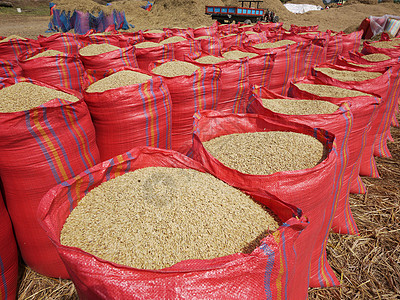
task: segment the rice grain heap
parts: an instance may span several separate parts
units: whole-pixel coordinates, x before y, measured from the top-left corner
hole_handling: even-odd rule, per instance
[[[3,38],[5,39],[0,40],[0,43],[9,41],[14,39],[27,40],[26,38],[21,37],[17,35],[10,35],[10,36]]]
[[[62,52],[57,50],[53,50],[49,49],[49,50],[44,51],[33,56],[27,59],[28,60],[30,60],[42,57],[48,57],[55,56],[61,54],[65,54]]]
[[[204,56],[197,59],[195,61],[199,63],[206,64],[216,64],[225,61],[229,60],[223,57],[219,57],[211,55],[207,55],[209,56]]]
[[[255,175],[267,175],[283,171],[290,171],[311,168],[319,164],[322,160],[326,158],[325,148],[321,142],[311,136],[294,132],[269,131],[269,132],[236,133],[222,136],[215,138],[203,143],[206,150],[224,165],[243,173]]]
[[[154,68],[152,71],[155,74],[167,77],[172,77],[185,75],[188,76],[192,75],[195,71],[200,69],[201,68],[197,66],[188,62],[180,61],[170,61],[165,63],[164,63],[159,66]]]
[[[180,36],[174,36],[172,37],[171,37],[161,41],[160,44],[164,45],[167,44],[175,43],[183,41],[186,41],[186,39]]]
[[[375,79],[383,74],[378,72],[358,71],[338,70],[330,68],[321,68],[317,67],[316,66],[315,71],[320,72],[326,75],[341,81],[362,81],[371,79]]]
[[[294,85],[297,86],[300,90],[314,94],[321,97],[322,97],[344,98],[348,97],[371,96],[371,95],[366,93],[355,90],[347,89],[339,87],[328,85],[310,84],[298,83]]]
[[[121,48],[110,44],[104,43],[102,44],[91,44],[82,48],[79,50],[79,54],[83,56],[94,56],[113,51],[118,50],[122,49]]]
[[[400,45],[400,41],[398,40],[392,39],[394,40],[384,41],[374,42],[370,44],[372,46],[377,48],[390,49],[396,49]]]
[[[371,67],[373,67],[373,65],[361,64],[354,63],[350,62],[348,62],[349,64],[353,66],[366,68]]]
[[[275,231],[279,225],[273,216],[261,205],[253,201],[250,197],[209,174],[189,169],[161,167],[147,167],[130,172],[103,183],[87,193],[68,217],[61,232],[60,240],[63,245],[76,247],[106,260],[141,269],[161,269],[187,259],[210,259],[240,252],[248,253],[258,246],[261,239],[270,231]]]
[[[262,99],[263,106],[272,111],[278,113],[290,115],[301,115],[324,114],[331,114],[335,112],[339,107],[336,105],[327,101],[317,100],[304,100],[298,99],[294,100],[282,99]]]
[[[128,70],[124,70],[115,73],[91,84],[86,90],[86,92],[91,93],[97,92],[100,93],[111,89],[143,83],[152,78],[151,76],[138,72]]]
[[[363,55],[362,58],[364,59],[372,62],[376,62],[383,61],[391,59],[391,57],[385,54],[381,53],[371,53],[373,54]]]
[[[142,43],[134,44],[135,48],[150,48],[159,47],[160,45],[159,43],[151,42],[140,42]]]
[[[58,98],[66,100],[70,102],[76,102],[80,99],[72,95],[57,90],[34,84],[27,82],[20,82],[13,85],[0,89],[0,112],[7,113],[22,111],[28,110],[39,106],[51,100]]]
[[[261,49],[276,48],[288,45],[294,44],[297,42],[290,40],[279,40],[281,41],[271,42],[261,43],[253,45],[252,45],[254,48]]]
[[[221,55],[227,59],[236,60],[247,57],[250,58],[252,58],[258,56],[258,54],[257,53],[245,52],[238,50],[235,50],[231,51],[227,51]]]

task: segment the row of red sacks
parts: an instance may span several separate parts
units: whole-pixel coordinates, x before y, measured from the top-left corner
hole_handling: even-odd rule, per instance
[[[304,274],[303,274],[304,275]],[[303,276],[304,277],[304,276]]]

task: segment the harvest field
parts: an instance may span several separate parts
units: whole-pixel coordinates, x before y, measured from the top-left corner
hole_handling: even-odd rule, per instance
[[[358,229],[358,235],[348,234],[329,233],[326,248],[328,262],[340,282],[339,286],[308,289],[308,299],[380,299],[391,300],[400,299],[400,128],[392,123],[390,134],[392,139],[387,141],[387,147],[392,157],[375,157],[377,169],[381,178],[373,178],[369,176],[361,176],[367,191],[363,194],[350,194],[349,200],[351,211]],[[135,27],[121,32],[135,33],[141,30],[162,30],[166,28],[193,28],[208,27],[214,24],[214,20],[204,14],[204,5],[228,5],[237,6],[239,2],[232,0],[194,0],[190,1],[156,0],[152,11],[146,11],[139,6],[145,5],[148,1],[134,0],[122,0],[112,1],[112,5],[105,7],[106,1],[56,0],[57,8],[68,10],[94,11],[115,9],[125,12],[127,22]],[[291,25],[304,26],[318,26],[318,31],[324,32],[328,30],[350,34],[356,32],[363,19],[372,16],[394,15],[400,17],[400,3],[372,0],[350,0],[341,5],[332,4],[329,9],[308,12],[304,14],[294,14],[288,11],[280,0],[266,0],[259,6],[273,11],[279,18],[279,22],[283,22],[283,28],[289,30]],[[43,38],[50,37],[52,33],[46,32],[50,19],[48,1],[38,0],[27,1],[23,0],[15,0],[13,8],[0,8],[0,38],[14,35],[35,40],[39,35]],[[53,278],[41,275],[20,262],[18,279],[17,300],[34,299],[79,299],[72,280]],[[288,3],[323,5],[322,0],[293,0]],[[149,75],[141,74],[140,80],[146,81]],[[361,40],[360,51],[365,43],[372,40]],[[108,157],[112,150],[100,154]],[[23,8],[21,13],[16,12],[16,7]],[[101,90],[96,90],[92,93],[105,91],[104,85]],[[396,114],[396,120],[400,123],[400,115]],[[137,64],[148,63],[138,59]],[[224,63],[225,59],[219,58],[219,63]],[[190,73],[200,67],[195,67]],[[331,69],[330,76],[334,74]],[[373,39],[379,39],[380,35]]]

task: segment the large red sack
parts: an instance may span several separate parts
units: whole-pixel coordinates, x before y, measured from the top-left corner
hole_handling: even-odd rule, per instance
[[[214,24],[208,27],[200,27],[193,29],[194,38],[196,38],[202,36],[216,36],[218,33],[218,22],[214,22]]]
[[[239,32],[239,28],[238,30],[239,24],[230,23],[228,24],[219,24],[218,22],[218,32],[222,34],[223,35],[238,34]]]
[[[30,58],[49,49],[39,47],[34,51],[30,52],[26,52],[19,56],[18,62],[23,71],[24,76],[52,85],[62,87],[69,89],[75,90],[81,93],[86,88],[89,83],[88,75],[82,63],[77,54],[65,53],[52,56],[40,57],[32,59]]]
[[[361,39],[363,34],[363,30],[353,32],[349,34],[344,34],[343,32],[335,33],[328,30],[328,40],[326,57],[326,61],[329,63],[335,64],[338,57],[341,56],[349,58],[349,52],[359,51],[358,50],[361,44]]]
[[[165,31],[157,31],[157,32],[150,30],[146,30],[144,31],[143,32],[143,36],[145,40],[146,41],[158,43],[162,40],[166,38],[167,34]]]
[[[378,43],[380,41],[365,41],[363,42],[363,46],[361,52],[361,53],[367,55],[365,54],[381,53],[385,54],[393,58],[398,58],[400,55],[400,47],[390,48],[381,48],[374,46],[374,43]]]
[[[89,32],[83,35],[78,35],[78,38],[83,47],[87,46],[91,44],[104,44],[102,43],[110,44],[115,46],[120,47],[120,40],[117,34],[113,34],[95,33]],[[128,45],[124,46],[127,47]]]
[[[382,75],[376,78],[360,81],[341,81],[317,71],[313,67],[313,75],[326,84],[339,86],[343,88],[355,89],[360,91],[377,95],[381,97],[382,101],[377,112],[377,114],[372,123],[370,132],[367,134],[375,136],[374,142],[373,155],[384,157],[391,157],[387,144],[390,132],[390,124],[394,111],[394,109],[398,94],[398,88],[394,89],[391,85],[391,82],[397,82],[396,85],[398,85],[398,77],[400,65],[398,67],[380,68],[369,68],[366,70],[365,68],[353,66],[354,67],[346,66],[347,67],[329,64],[322,64],[317,67],[320,68],[330,68],[338,70],[359,71],[368,71],[381,73]],[[361,170],[361,175],[369,176],[373,174],[365,173]],[[369,155],[369,153],[365,151],[365,155]]]
[[[275,31],[281,29],[283,25],[283,22],[272,23],[258,22],[258,27],[261,33],[263,30],[264,32],[269,31]]]
[[[0,192],[0,268],[0,274],[1,278],[0,285],[0,299],[16,299],[17,292],[18,272],[18,251],[16,242],[11,221],[9,215],[2,197]]]
[[[135,50],[135,46],[130,46],[125,48],[117,49],[113,51],[91,56],[84,56],[79,54],[79,57],[82,62],[89,77],[91,83],[95,81],[103,78],[107,75],[110,70],[115,70],[124,67],[131,67],[136,68],[138,67],[138,63],[136,59]]]
[[[126,152],[135,147],[142,146],[148,146],[166,149],[171,149],[171,132],[172,128],[171,123],[172,106],[171,99],[168,88],[160,76],[154,76],[145,83],[111,89],[103,92],[96,92],[92,93],[84,92],[84,99],[87,105],[94,124],[96,135],[96,141],[99,149],[101,161],[106,160],[118,155]],[[115,71],[129,70],[150,75],[143,70],[126,67]]]
[[[24,39],[19,38],[15,39],[11,39],[7,41],[4,41],[0,43],[0,59],[5,60],[14,61],[18,61],[18,56],[27,51],[32,51],[36,49],[36,48],[40,46],[38,41],[33,39]],[[0,41],[3,40],[0,37]]]
[[[193,28],[163,28],[163,31],[165,31],[167,37],[178,36],[180,36],[186,38],[194,39],[194,32]]]
[[[337,111],[331,114],[288,115],[274,112],[263,106],[262,99],[286,99],[292,101],[300,100],[297,98],[289,98],[272,92],[265,88],[257,88],[252,91],[247,109],[247,113],[259,114],[274,119],[288,122],[292,121],[317,128],[321,128],[334,134],[336,138],[337,142],[338,160],[339,164],[336,170],[336,178],[337,186],[335,186],[335,196],[337,199],[337,208],[331,226],[334,232],[344,234],[358,234],[357,226],[353,218],[349,203],[349,197],[351,177],[355,164],[356,157],[350,158],[350,151],[349,141],[353,126],[353,116],[350,110],[350,104],[343,100]],[[316,98],[315,101],[321,101]]]
[[[56,33],[48,37],[39,35],[37,40],[42,48],[46,48],[60,51],[61,52],[73,54],[78,54],[79,49],[82,47],[82,43],[79,40],[79,36],[71,33]]]
[[[170,77],[161,76],[163,80],[166,84],[170,93],[172,104],[172,114],[171,149],[186,154],[191,147],[192,139],[193,116],[197,111],[205,109],[216,109],[219,105],[220,81],[221,71],[219,67],[212,65],[204,65],[198,70],[188,76],[184,75],[180,76]],[[150,66],[151,70],[156,67],[169,61],[159,61]]]
[[[169,60],[174,59],[173,47],[168,47],[167,45],[163,45],[159,44],[161,45],[157,47],[145,48],[136,48],[135,51],[136,58],[138,65],[139,68],[143,70],[148,71],[150,66],[151,65],[157,61],[162,60]]]
[[[62,88],[50,86],[32,79],[32,83],[62,91],[77,96],[80,100],[74,103],[69,102],[63,99],[54,99],[38,107],[25,111],[9,113],[0,113],[0,177],[3,183],[5,199],[14,228],[21,255],[26,264],[39,273],[51,277],[58,277],[67,278],[68,274],[56,250],[39,224],[36,215],[37,206],[44,194],[54,186],[76,175],[99,162],[99,156],[93,124],[87,106],[80,93]],[[10,86],[16,82],[11,79],[6,79],[1,82],[4,86]],[[18,81],[28,81],[22,78]]]
[[[244,33],[237,33],[239,34],[235,34],[225,35],[226,36],[221,35],[220,38],[223,44],[223,51],[227,51],[234,47],[242,47],[247,44],[249,43],[248,35]]]
[[[77,290],[80,299],[246,299],[295,299],[295,291],[288,288],[295,285],[293,274],[296,268],[293,245],[301,232],[308,225],[304,217],[293,218],[299,214],[296,209],[282,202],[275,197],[258,191],[248,192],[255,200],[268,206],[285,222],[276,232],[267,236],[251,254],[239,253],[208,260],[195,259],[182,261],[168,268],[156,270],[137,269],[103,260],[78,248],[61,245],[60,234],[66,219],[82,197],[97,185],[128,172],[147,167],[172,167],[190,169],[206,172],[200,164],[177,152],[146,147],[133,149],[129,152],[97,165],[62,185],[56,186],[42,199],[38,214],[43,227],[54,244],[65,264]]]
[[[223,44],[220,38],[216,36],[210,36],[206,38],[197,38],[196,40],[198,43],[200,50],[203,54],[206,54],[216,56],[221,56],[221,51],[223,47]]]
[[[199,41],[191,38],[189,38],[185,41],[181,41],[173,43],[165,44],[165,48],[166,47],[168,52],[172,52],[173,54],[173,58],[179,60],[184,60],[186,56],[195,55],[201,53],[201,47]]]
[[[136,32],[122,32],[118,34],[119,40],[120,40],[120,44],[119,47],[123,48],[127,47],[131,45],[134,45],[138,43],[146,41],[143,35],[143,31],[140,30]]]
[[[375,118],[381,103],[381,99],[373,95],[369,96],[348,97],[344,98],[323,97],[301,90],[295,85],[296,83],[313,84],[325,84],[312,76],[307,78],[303,78],[291,83],[288,94],[291,97],[306,99],[319,99],[331,102],[338,105],[344,101],[351,103],[351,111],[353,115],[353,128],[350,135],[349,144],[350,156],[351,164],[354,160],[354,168],[351,176],[350,193],[363,194],[367,191],[359,175],[361,167],[364,170],[370,169],[368,170],[377,176],[377,169],[375,160],[373,156],[373,144],[374,138],[368,135],[372,123]],[[369,156],[365,155],[365,152],[368,152]]]
[[[335,170],[339,164],[337,155],[336,142],[334,135],[324,130],[289,121],[278,120],[255,114],[225,114],[214,111],[202,111],[201,114],[196,114],[192,150],[194,159],[202,163],[209,172],[218,178],[237,188],[249,190],[259,188],[275,195],[284,201],[300,208],[309,219],[310,223],[296,242],[294,246],[297,254],[296,263],[295,285],[289,285],[288,289],[296,292],[294,299],[306,299],[308,286],[313,287],[330,286],[339,285],[338,281],[326,258],[326,241],[330,226],[330,221],[335,212],[336,205],[334,196],[335,178]],[[260,131],[289,131],[301,133],[313,136],[323,143],[329,153],[325,160],[313,168],[286,172],[279,172],[268,175],[257,175],[245,174],[224,165],[210,154],[201,143],[223,135],[237,133],[258,132]]]
[[[22,70],[19,64],[18,65],[18,61],[12,61],[0,59],[0,78],[3,77],[3,78],[16,77],[21,77],[22,75]]]

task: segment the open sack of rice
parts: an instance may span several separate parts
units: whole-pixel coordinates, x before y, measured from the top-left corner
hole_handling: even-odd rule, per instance
[[[128,151],[134,147],[143,146],[148,146],[166,149],[171,149],[171,122],[172,106],[170,94],[167,86],[160,76],[154,76],[143,70],[125,67],[109,74],[104,78],[90,85],[84,92],[84,98],[92,118],[96,134],[96,140],[100,153],[101,160],[103,161]]]
[[[288,299],[306,298],[309,285],[313,287],[338,285],[339,282],[326,259],[326,242],[336,208],[337,200],[334,196],[334,190],[337,184],[336,171],[339,165],[334,135],[324,130],[285,120],[277,120],[265,116],[253,114],[226,114],[213,111],[203,111],[195,116],[193,143],[192,151],[194,159],[200,162],[211,173],[231,185],[246,190],[260,189],[277,196],[286,202],[299,207],[310,219],[310,224],[304,231],[294,245],[297,254],[296,263],[295,285],[287,288],[292,294]]]
[[[336,178],[342,178],[335,187],[334,193],[337,200],[337,207],[331,223],[332,231],[344,234],[358,234],[358,229],[352,214],[349,203],[349,197],[351,178],[357,157],[350,156],[351,145],[349,143],[353,128],[353,116],[350,109],[350,105],[343,100],[335,104],[328,101],[317,99],[303,99],[284,97],[283,96],[272,92],[265,88],[255,88],[252,92],[247,109],[248,113],[253,113],[266,116],[280,120],[291,121],[326,130],[334,134],[337,142],[338,160],[339,164],[336,170]]]
[[[43,227],[56,246],[69,272],[81,299],[106,299],[143,297],[148,299],[207,298],[219,299],[224,298],[265,299],[268,295],[276,299],[291,293],[288,285],[294,285],[295,255],[293,245],[309,223],[293,207],[266,193],[255,191],[246,194],[207,173],[201,165],[188,157],[170,150],[143,147],[134,149],[91,168],[77,177],[53,188],[42,200],[38,215]]]
[[[78,35],[68,32],[63,33],[56,33],[49,36],[45,36],[39,35],[37,39],[40,45],[40,47],[48,49],[57,50],[61,52],[70,54],[74,54],[78,55],[79,49],[84,46],[79,40]]]
[[[22,70],[19,64],[18,65],[18,61],[13,61],[2,59],[0,59],[0,79],[1,77],[6,78],[14,78],[22,76]]]
[[[18,61],[18,56],[27,51],[32,51],[36,49],[36,48],[40,46],[38,40],[26,38],[15,35],[11,35],[2,39],[0,37],[0,58],[5,60],[14,61]]]
[[[5,79],[0,81],[0,161],[0,177],[3,184],[5,200],[13,226],[20,251],[24,262],[38,273],[51,277],[68,278],[68,274],[55,248],[39,224],[36,214],[40,199],[54,186],[76,175],[99,162],[99,154],[95,139],[95,133],[92,121],[86,104],[83,100],[82,94],[75,91],[49,85],[29,79],[18,78],[14,79]]]
[[[364,41],[361,53],[366,54],[380,53],[383,54],[387,55],[393,58],[398,58],[400,54],[400,39],[398,38],[394,38],[386,41]]]

